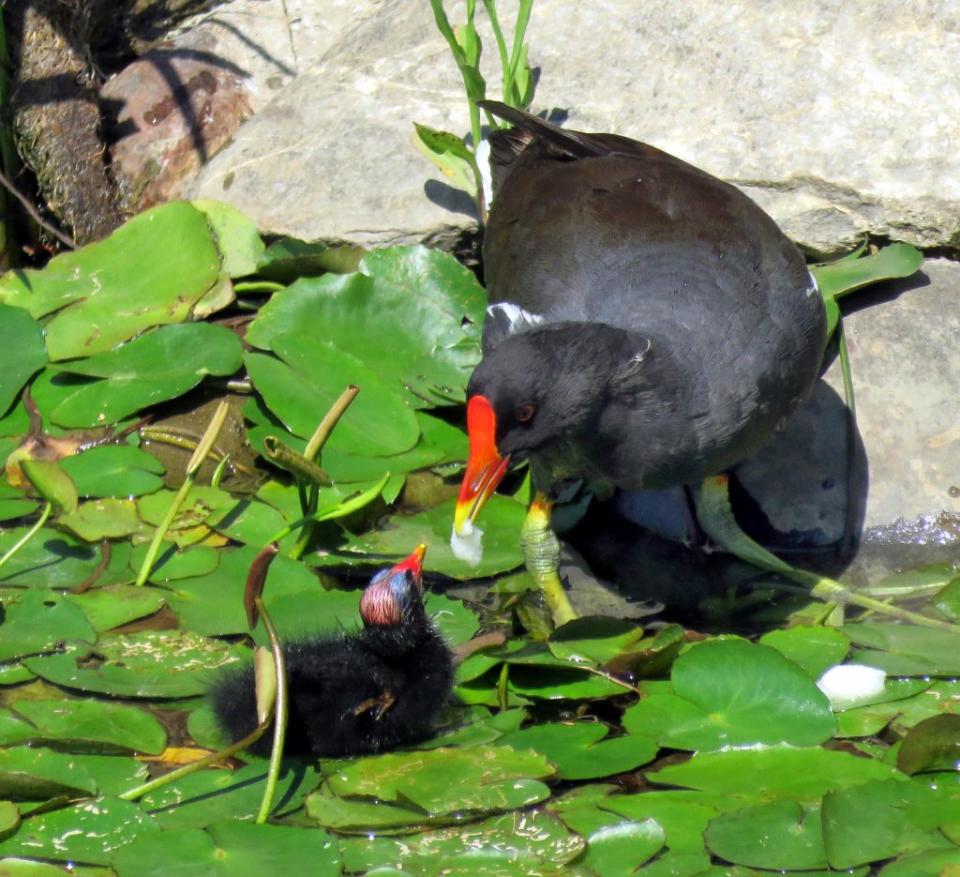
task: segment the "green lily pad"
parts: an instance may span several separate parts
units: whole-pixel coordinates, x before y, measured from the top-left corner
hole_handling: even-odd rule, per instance
[[[280,237],[268,246],[258,266],[257,274],[277,282],[290,283],[302,277],[319,275],[327,273],[355,273],[365,252],[362,247],[354,245],[330,246],[317,242],[307,242],[291,237]]]
[[[138,708],[90,699],[47,701],[21,700],[16,703],[16,714],[30,722],[33,727],[32,738],[43,742],[75,745],[89,744],[111,750],[130,750],[150,754],[160,754],[166,743],[167,735],[163,727],[153,715]]]
[[[237,501],[225,490],[208,485],[194,485],[175,516],[172,529],[189,529],[205,523],[211,518],[234,507]],[[176,496],[176,490],[162,490],[147,496],[142,497],[136,502],[141,519],[146,523],[156,527],[161,524]]]
[[[873,622],[846,624],[842,630],[858,648],[851,658],[853,662],[879,668],[892,675],[913,676],[960,676],[960,635],[951,631],[927,628],[915,625]]]
[[[341,796],[372,798],[394,804],[413,805],[427,815],[514,809],[535,803],[549,797],[549,789],[540,780],[554,775],[553,767],[538,753],[517,751],[505,746],[480,746],[469,749],[439,749],[386,754],[347,762],[329,763],[327,781],[331,790]]]
[[[878,873],[880,877],[955,877],[956,867],[958,863],[957,851],[953,849],[933,850],[903,857],[885,866]]]
[[[29,723],[17,717],[8,710],[2,710],[0,714],[0,746],[6,746],[24,743],[30,740],[34,730]]]
[[[232,375],[242,365],[242,348],[236,335],[223,327],[205,323],[190,323],[158,328],[119,347],[63,366],[64,372],[51,378],[42,407],[54,422],[66,427],[89,427],[114,423],[141,409],[182,395],[195,386],[207,375]]]
[[[700,790],[717,795],[739,796],[756,802],[784,798],[790,798],[804,802],[816,802],[825,792],[877,779],[904,778],[894,767],[873,759],[858,757],[846,752],[813,748],[797,748],[781,745],[777,746],[698,753],[685,763],[667,766],[645,774],[653,782]]]
[[[559,658],[575,663],[590,662],[597,664],[604,664],[623,652],[635,646],[644,636],[643,628],[627,621],[603,616],[580,617],[565,624],[554,631],[550,638],[548,646],[552,654]]]
[[[114,543],[106,569],[100,569],[102,554],[100,547],[87,544],[67,533],[42,527],[0,570],[0,586],[30,587],[40,589],[72,589],[97,574],[97,585],[131,581],[133,577],[129,567],[130,547],[127,543]],[[0,553],[5,552],[27,532],[27,528],[0,528]]]
[[[306,335],[286,335],[274,339],[273,346],[280,359],[261,353],[248,353],[245,360],[252,381],[268,407],[290,431],[306,439],[312,434],[323,415],[351,383],[359,385],[362,390],[338,423],[328,442],[331,449],[381,456],[403,453],[414,447],[420,438],[419,427],[414,413],[398,390],[389,387],[358,358],[344,352],[331,344]]]
[[[710,823],[705,836],[706,843],[711,852],[723,859],[736,864],[772,870],[797,870],[824,869],[828,867],[821,828],[820,807],[804,808],[795,801],[784,800],[746,808],[720,815]]]
[[[944,714],[925,719],[913,727],[904,739],[897,754],[897,767],[905,773],[914,774],[924,771],[955,769],[960,760],[960,715]]]
[[[254,222],[243,213],[227,203],[211,200],[193,200],[191,205],[203,213],[212,232],[221,257],[223,271],[231,277],[242,277],[255,273],[266,252],[266,248]]]
[[[99,798],[24,819],[17,833],[0,843],[0,855],[26,855],[47,858],[66,859],[105,865],[111,862],[115,851],[145,834],[159,834],[159,826],[133,803],[117,799]]]
[[[823,800],[823,839],[830,864],[835,868],[842,869],[893,857],[953,845],[936,829],[941,825],[960,822],[960,789],[933,786],[917,781],[881,780],[830,792]]]
[[[646,818],[653,818],[665,829],[667,845],[671,851],[704,854],[704,833],[709,822],[717,815],[719,808],[708,796],[686,791],[648,791],[641,795],[611,795],[602,799],[597,805],[605,810],[639,821]]]
[[[30,377],[47,363],[47,352],[41,327],[26,310],[0,303],[0,414],[6,413]]]
[[[28,310],[34,318],[55,314],[45,325],[47,347],[52,360],[56,361],[103,352],[151,327],[186,320],[193,306],[218,280],[221,262],[203,215],[189,204],[172,201],[137,215],[104,240],[53,258],[42,270],[24,269],[9,272],[0,279],[0,301]]]
[[[324,832],[279,825],[254,825],[236,822],[223,822],[204,829],[186,828],[148,836],[142,835],[115,855],[114,866],[122,877],[168,877],[174,873],[179,877],[262,877],[266,872],[281,875],[309,874],[313,877],[338,877],[341,873],[340,858],[337,840]]]
[[[137,533],[141,526],[133,500],[108,497],[108,498],[89,500],[81,504],[72,513],[58,517],[58,523],[86,542],[97,542],[104,538],[119,539]]]
[[[482,523],[484,531],[484,555],[479,565],[472,567],[454,557],[449,547],[455,500],[444,502],[427,511],[411,516],[395,515],[390,518],[384,529],[351,538],[342,550],[314,560],[321,565],[333,565],[350,561],[371,563],[371,557],[395,558],[405,556],[412,546],[423,543],[428,546],[426,565],[429,570],[461,580],[493,575],[510,570],[522,564],[520,545],[520,529],[527,510],[524,506],[509,498],[493,495],[484,508]]]
[[[676,660],[672,674],[673,694],[651,695],[627,710],[622,721],[627,731],[656,737],[661,745],[684,749],[710,750],[732,745],[786,743],[802,746],[824,742],[833,735],[836,725],[827,699],[803,670],[773,649],[737,640],[714,640],[695,645]]]
[[[553,816],[540,810],[504,814],[474,823],[465,831],[463,827],[442,828],[404,838],[349,838],[341,840],[345,871],[361,873],[393,865],[403,867],[403,873],[415,873],[424,877],[438,877],[459,866],[474,865],[474,873],[499,874],[498,868],[506,865],[518,868],[517,874],[542,875],[545,867],[566,867],[584,851],[586,845],[581,838],[571,833]]]
[[[39,509],[39,503],[34,500],[19,498],[0,498],[0,522],[8,521],[31,515]]]
[[[759,640],[761,644],[775,649],[801,667],[813,678],[817,679],[821,674],[832,666],[842,663],[850,648],[850,643],[846,636],[836,628],[821,626],[798,626],[791,628],[771,631],[763,635]]]
[[[79,608],[97,632],[103,632],[141,618],[151,615],[164,605],[164,594],[157,589],[138,587],[130,585],[112,585],[87,591],[81,594],[66,594],[65,599]]]
[[[73,480],[80,495],[88,497],[132,497],[151,493],[163,487],[164,465],[155,457],[131,445],[110,444],[93,447],[79,454],[62,459],[59,464]]]
[[[309,795],[306,801],[306,814],[323,828],[344,832],[373,831],[387,833],[397,830],[417,830],[430,825],[448,823],[453,819],[445,815],[432,816],[415,807],[408,807],[377,801],[341,797],[334,794],[325,783],[319,790]]]
[[[222,820],[231,819],[251,820],[257,815],[263,795],[267,767],[265,763],[254,763],[233,772],[217,771],[203,771],[192,774],[148,794],[141,801],[142,809],[149,811],[163,829],[203,827]],[[278,815],[298,808],[306,795],[315,789],[321,779],[315,769],[304,764],[291,761],[284,763],[277,784],[274,813]]]
[[[53,650],[64,641],[81,640],[87,643],[95,642],[96,634],[81,610],[56,593],[30,589],[18,592],[6,591],[3,597],[3,620],[0,626],[0,662],[19,656],[33,655]]]
[[[42,678],[66,687],[124,697],[184,697],[202,694],[207,690],[214,672],[240,659],[244,651],[241,647],[205,638],[190,631],[147,631],[128,635],[108,635],[98,640],[96,648],[70,643],[61,653],[28,659],[24,662],[31,671]]]
[[[352,482],[370,480],[380,477],[384,471],[400,474],[441,464],[465,460],[468,453],[468,441],[465,431],[417,410],[415,414],[421,437],[417,445],[408,451],[384,458],[365,456],[339,451],[332,447],[324,449],[322,460],[323,467],[335,482]]]
[[[329,275],[301,280],[271,298],[248,329],[246,340],[256,348],[276,350],[275,343],[280,336],[304,334],[308,327],[323,326],[324,340],[361,361],[389,387],[399,391],[411,390],[410,401],[420,406],[463,401],[466,381],[480,357],[479,341],[486,297],[473,274],[448,255],[422,247],[397,247],[365,254],[358,273],[346,276]]]
[[[207,635],[220,635],[246,633],[248,626],[243,601],[243,596],[247,572],[258,550],[251,546],[238,549],[221,551],[219,566],[209,574],[167,581],[166,601],[184,626],[195,632]],[[272,612],[275,602],[284,597],[307,595],[312,596],[313,610],[307,615],[301,615],[304,624],[314,631],[327,620],[323,602],[328,595],[315,576],[304,565],[278,555],[271,565],[264,593],[264,597],[268,610]],[[354,596],[353,620],[358,616],[356,598]],[[304,606],[302,601],[297,608],[303,612]]]
[[[0,797],[9,799],[40,800],[60,795],[78,796],[96,794],[97,783],[94,777],[76,757],[38,747],[14,746],[0,749]]]
[[[174,544],[165,542],[152,567],[148,581],[158,584],[166,584],[172,581],[211,574],[218,568],[223,551],[200,545],[196,545],[181,549]],[[136,569],[140,568],[146,556],[149,547],[145,542],[135,547],[131,555],[131,566]]]
[[[627,772],[653,760],[659,750],[652,739],[633,735],[605,739],[608,732],[607,727],[597,722],[578,722],[571,724],[552,723],[540,724],[507,734],[500,738],[501,743],[521,750],[528,749],[540,752],[557,768],[557,774],[561,779],[574,780],[591,779]]]

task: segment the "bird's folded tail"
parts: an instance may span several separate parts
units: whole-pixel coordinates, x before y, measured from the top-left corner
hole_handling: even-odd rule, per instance
[[[597,142],[595,137],[563,129],[541,118],[498,101],[485,100],[476,102],[478,106],[496,116],[512,124],[517,129],[535,135],[539,141],[552,147],[561,154],[573,158],[583,158],[607,154],[609,148]],[[498,161],[498,147],[504,146],[511,148],[514,156],[531,138],[518,137],[517,132],[494,132],[490,139],[494,162]]]

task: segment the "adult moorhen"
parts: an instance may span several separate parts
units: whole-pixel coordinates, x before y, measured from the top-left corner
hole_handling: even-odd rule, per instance
[[[285,645],[289,706],[285,754],[299,756],[330,757],[379,752],[429,737],[435,716],[447,700],[452,686],[453,670],[451,654],[423,605],[422,561],[426,546],[419,546],[405,561],[375,574],[364,591],[359,606],[364,628],[356,633],[322,634]],[[241,740],[257,726],[253,667],[223,673],[211,692],[213,709],[220,727],[231,740]],[[251,749],[258,754],[269,754],[270,738],[264,735]]]
[[[557,546],[549,529],[550,488],[566,478],[579,478],[627,489],[670,488],[718,474],[758,451],[812,390],[827,342],[824,305],[801,254],[760,207],[731,185],[653,147],[621,136],[568,131],[495,101],[480,105],[516,126],[491,136],[495,199],[484,236],[483,261],[490,302],[483,337],[483,358],[468,384],[469,458],[456,509],[452,546],[459,555],[474,560],[480,549],[474,519],[513,461],[529,459],[537,495],[527,527],[526,558],[560,621],[572,613],[558,582],[541,580]]]

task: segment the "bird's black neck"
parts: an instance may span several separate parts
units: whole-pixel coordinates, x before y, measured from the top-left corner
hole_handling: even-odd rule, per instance
[[[426,643],[440,636],[430,619],[425,614],[420,617],[405,620],[404,624],[388,627],[369,626],[360,632],[360,641],[370,650],[385,658],[398,658],[418,650]]]

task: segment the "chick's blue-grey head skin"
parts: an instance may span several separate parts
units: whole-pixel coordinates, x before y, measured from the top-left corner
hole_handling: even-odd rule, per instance
[[[375,574],[364,591],[360,603],[360,614],[365,626],[369,628],[393,628],[402,627],[404,623],[422,609],[422,563],[427,546],[419,545],[404,561]]]

